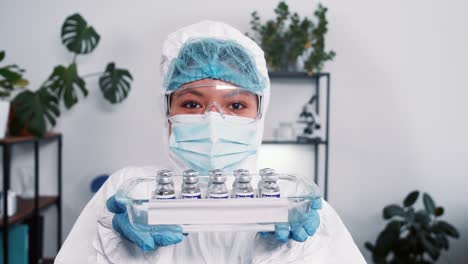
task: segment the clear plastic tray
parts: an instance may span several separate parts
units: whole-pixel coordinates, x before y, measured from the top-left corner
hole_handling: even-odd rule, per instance
[[[180,199],[181,193],[182,176],[174,175],[174,186],[177,199],[171,200],[158,200],[153,198],[153,193],[156,188],[156,177],[141,177],[130,180],[120,188],[116,194],[116,199],[126,205],[130,221],[135,227],[145,226],[145,228],[158,225],[180,225],[186,233],[194,232],[225,231],[273,231],[275,224],[299,221],[303,220],[307,213],[313,200],[321,198],[319,189],[315,184],[294,176],[286,174],[279,174],[278,184],[280,188],[280,198],[257,198],[257,190],[255,189],[256,198],[206,199],[208,180],[208,176],[200,176],[200,184],[203,199]],[[234,178],[232,175],[227,175],[226,185],[230,192]],[[252,186],[256,189],[260,175],[252,175]]]

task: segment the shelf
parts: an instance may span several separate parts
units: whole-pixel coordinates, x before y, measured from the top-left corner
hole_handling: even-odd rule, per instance
[[[32,215],[34,211],[34,198],[29,199],[17,198],[17,212],[13,215],[9,217],[8,222],[9,226],[16,223],[20,222],[25,219]],[[52,205],[57,204],[59,200],[58,196],[39,196],[39,210],[44,209]],[[3,229],[3,217],[0,217],[0,230]]]
[[[56,138],[61,136],[61,133],[50,132],[45,135],[45,136],[41,138],[33,136],[29,136],[13,137],[0,138],[0,145],[16,144],[28,142],[33,142],[39,140],[43,140]]]
[[[40,260],[39,263],[46,264],[52,264],[54,263],[54,259],[46,258],[44,258]]]
[[[0,145],[18,144],[20,143],[33,142],[39,140],[43,140],[56,138],[61,136],[61,133],[49,132],[51,133],[47,133],[44,137],[41,138],[33,136],[29,136],[13,137],[0,138]]]
[[[268,73],[270,78],[307,78],[314,79],[319,78],[323,76],[329,76],[329,73],[324,72],[318,73],[316,73],[312,75],[310,75],[305,72],[290,72],[280,71],[276,71],[274,72],[270,72]]]
[[[288,140],[284,141],[276,140],[266,140],[262,141],[262,144],[269,144],[288,145],[326,145],[327,143],[327,141],[320,139],[316,139],[314,140],[300,141]]]

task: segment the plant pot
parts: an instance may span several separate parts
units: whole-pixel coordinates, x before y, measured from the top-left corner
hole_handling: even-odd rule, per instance
[[[7,127],[10,109],[10,102],[6,101],[1,101],[0,99],[0,138],[2,138],[6,137]]]
[[[13,106],[11,103],[8,119],[8,135],[11,136],[21,137],[30,136],[34,136],[29,131],[26,126],[27,125],[22,125],[21,127],[15,126],[17,127],[13,127],[13,121],[15,117],[15,111]]]

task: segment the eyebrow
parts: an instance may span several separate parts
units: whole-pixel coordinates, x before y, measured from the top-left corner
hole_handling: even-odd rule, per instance
[[[189,89],[185,89],[187,90],[181,89],[183,90],[178,91],[178,93],[172,94],[177,98],[179,98],[187,94],[192,94],[199,97],[204,97],[205,95],[201,92],[195,90]],[[247,91],[244,91],[234,90],[224,95],[223,94],[223,98],[228,98],[233,97],[237,95],[247,95],[245,96],[254,95]]]
[[[192,94],[196,96],[203,97],[203,94],[202,93],[195,90],[187,89],[185,90],[181,90],[179,93],[173,94],[178,98],[186,94]]]
[[[235,90],[231,92],[226,94],[223,96],[224,98],[231,97],[238,95],[247,95],[247,96],[251,94],[253,95],[253,94],[247,91],[243,91]]]

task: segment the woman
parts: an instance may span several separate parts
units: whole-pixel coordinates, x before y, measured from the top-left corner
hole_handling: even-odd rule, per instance
[[[163,227],[157,232],[150,234],[134,229],[129,223],[125,208],[114,199],[115,192],[124,182],[134,177],[155,175],[156,170],[169,167],[178,173],[188,168],[197,170],[204,174],[210,169],[221,168],[228,172],[240,168],[256,172],[256,156],[262,140],[264,117],[268,107],[270,87],[263,51],[253,41],[231,26],[218,22],[204,21],[181,29],[169,35],[163,45],[161,67],[163,82],[163,103],[166,116],[163,127],[166,133],[165,140],[172,165],[163,167],[125,168],[113,174],[88,204],[78,219],[56,258],[56,263],[292,263],[365,263],[349,233],[334,210],[325,202],[313,204],[306,220],[300,223],[278,226],[273,234],[259,234],[252,232],[217,233],[213,232],[191,233],[185,237],[179,227]]]

